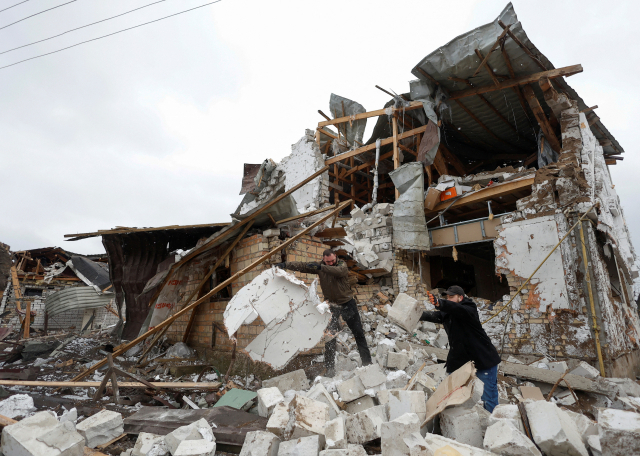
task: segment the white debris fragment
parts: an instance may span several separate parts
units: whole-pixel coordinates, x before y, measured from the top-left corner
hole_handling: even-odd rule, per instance
[[[4,400],[0,401],[0,415],[3,415],[9,418],[23,417],[35,411],[36,411],[33,400],[29,395],[23,394],[16,394]]]

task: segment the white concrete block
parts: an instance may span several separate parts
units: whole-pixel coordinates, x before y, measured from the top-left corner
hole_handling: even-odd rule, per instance
[[[620,391],[628,396],[636,397],[640,397],[640,385],[632,379],[626,378],[606,378],[605,381],[617,385]]]
[[[494,408],[493,412],[489,418],[488,425],[490,426],[500,421],[507,421],[514,425],[517,429],[524,433],[525,432],[521,417],[517,405],[513,404],[500,404]]]
[[[325,449],[347,449],[347,438],[344,417],[340,416],[327,422],[324,429],[325,441]]]
[[[269,237],[275,237],[280,236],[280,229],[276,228],[271,228],[273,229],[270,229],[263,231],[263,236],[268,238]]]
[[[86,447],[93,448],[108,442],[122,434],[124,430],[122,415],[119,413],[107,410],[102,410],[81,422],[76,426],[76,430],[86,439]]]
[[[402,456],[409,455],[409,448],[403,439],[414,433],[419,433],[421,422],[417,415],[413,413],[408,413],[388,422],[382,423],[381,430],[381,444],[382,456]]]
[[[301,369],[265,380],[261,383],[263,388],[277,387],[283,395],[288,390],[304,391],[308,390],[310,385],[305,373],[303,369]]]
[[[412,332],[418,325],[424,306],[419,301],[404,293],[400,293],[396,299],[391,309],[388,314],[388,319],[394,323],[400,326],[408,332]]]
[[[480,417],[475,409],[468,409],[461,407],[452,407],[444,410],[440,415],[440,426],[442,431],[442,435],[448,438],[456,440],[458,442],[473,446],[478,448],[482,448],[484,435],[480,420]]]
[[[350,402],[361,397],[365,395],[364,391],[365,389],[360,377],[356,376],[342,382],[337,386],[337,390],[340,397],[343,402]]]
[[[351,414],[354,414],[372,407],[376,406],[374,399],[368,395],[362,397],[348,403],[346,403],[346,411]]]
[[[288,406],[289,420],[284,433],[284,439],[287,440],[314,435],[323,435],[326,422],[329,421],[329,408],[327,404],[297,394]]]
[[[582,437],[583,443],[587,444],[587,440],[590,435],[599,435],[599,427],[597,423],[588,418],[584,415],[565,409],[563,411],[568,414],[570,418],[574,421],[579,432]]]
[[[367,456],[368,453],[366,451],[363,447],[362,445],[350,444],[348,444],[347,449],[349,453],[348,456]]]
[[[329,408],[329,418],[332,419],[336,418],[340,413],[340,409],[335,402],[331,395],[322,383],[318,382],[307,392],[307,397],[314,400],[327,404]]]
[[[568,365],[565,361],[562,361],[558,362],[551,362],[547,363],[547,365],[548,369],[554,371],[564,373],[568,369]]]
[[[410,379],[406,372],[401,370],[399,370],[390,372],[387,376],[386,389],[393,389],[404,388]]]
[[[269,388],[262,388],[257,391],[258,405],[258,415],[262,417],[268,418],[272,413],[274,409],[277,404],[284,401],[284,396],[277,387],[271,387]]]
[[[381,405],[363,411],[353,415],[348,416],[346,420],[347,438],[349,443],[358,444],[363,444],[380,437],[381,427],[382,423],[388,421],[387,409],[385,405]]]
[[[278,456],[318,456],[324,442],[318,434],[313,436],[303,437],[292,440],[281,442],[278,452]]]
[[[483,444],[485,449],[497,454],[505,456],[541,456],[540,452],[529,438],[507,420],[500,420],[488,428],[484,438]]]
[[[417,415],[421,424],[426,418],[426,396],[424,392],[420,391],[393,390],[388,393],[388,410],[389,420],[394,420],[408,413],[413,413]]]
[[[570,371],[570,374],[579,375],[591,379],[597,378],[600,374],[599,370],[587,363],[582,360],[577,367]]]
[[[396,345],[394,341],[389,339],[383,339],[377,344],[376,351],[376,360],[379,365],[383,367],[387,367],[388,353],[391,351],[395,350]]]
[[[380,203],[373,207],[373,212],[377,214],[383,215],[387,215],[393,209],[393,205],[392,205],[388,203]]]
[[[588,453],[576,426],[571,417],[553,403],[542,401],[534,401],[525,405],[534,440],[545,453],[556,455],[572,455],[588,456]]]
[[[63,423],[67,421],[71,421],[75,424],[76,423],[78,418],[77,410],[75,407],[69,410],[65,410],[61,416],[59,418],[59,422]]]
[[[599,437],[602,454],[609,456],[632,455],[640,454],[640,414],[627,411],[612,409],[599,409],[597,418],[599,426]]]
[[[356,374],[361,380],[363,385],[365,389],[370,389],[385,383],[386,381],[386,376],[380,367],[380,364],[374,363],[367,366],[357,369]]]
[[[275,407],[267,423],[266,427],[268,431],[274,434],[280,438],[284,438],[284,432],[287,425],[289,421],[289,417],[288,404],[280,403],[275,406]]]
[[[246,434],[246,437],[239,456],[277,456],[280,443],[281,443],[280,439],[275,435],[269,432],[263,431],[251,431]]]
[[[437,348],[446,348],[449,342],[448,337],[445,330],[444,329],[440,329],[437,334],[434,344]]]
[[[427,443],[424,438],[420,433],[421,432],[417,432],[404,437],[403,440],[409,451],[407,454],[410,456],[434,456],[435,452]]]
[[[32,397],[25,394],[16,394],[0,401],[0,414],[9,418],[25,417],[30,413],[36,411]]]
[[[387,360],[387,368],[394,368],[400,370],[405,370],[409,364],[409,358],[407,354],[403,353],[389,352]]]
[[[440,455],[440,454],[445,455],[456,454],[450,452],[448,453],[443,451],[447,446],[457,451],[462,456],[494,456],[496,454],[485,450],[461,443],[451,439],[435,434],[427,433],[424,437],[427,444],[433,449],[434,453]]]
[[[131,456],[163,456],[169,454],[169,450],[166,445],[164,440],[164,436],[144,432],[140,432],[131,453]]]
[[[202,418],[188,425],[180,427],[165,436],[165,442],[169,450],[173,456],[183,455],[184,456],[203,454],[207,454],[211,452],[215,452],[215,438],[211,427],[205,419]],[[199,442],[204,441],[205,443],[196,444],[194,443],[185,443],[194,441]],[[204,444],[206,443],[213,443],[213,446]]]
[[[592,456],[602,456],[602,450],[600,442],[600,439],[598,435],[592,435],[588,437],[587,442],[589,448],[591,452]]]
[[[2,435],[1,453],[6,456],[83,456],[85,441],[83,436],[73,430],[73,422],[59,423],[52,412],[46,412],[39,412],[30,417],[21,420],[17,423],[4,427]]]

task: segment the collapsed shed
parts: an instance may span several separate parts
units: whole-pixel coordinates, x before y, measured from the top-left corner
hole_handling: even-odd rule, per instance
[[[107,230],[68,236],[73,240],[102,235],[109,259],[111,278],[119,307],[127,303],[126,339],[152,330],[189,343],[214,356],[229,356],[236,344],[225,334],[222,315],[230,298],[270,264],[286,260],[318,261],[324,248],[332,247],[347,261],[359,301],[373,300],[385,286],[394,294],[404,293],[426,302],[424,291],[459,284],[468,294],[490,303],[480,309],[488,333],[504,354],[540,355],[555,358],[580,358],[600,367],[606,375],[634,377],[639,363],[640,322],[634,287],[639,278],[635,252],[608,169],[623,159],[623,149],[595,113],[564,80],[583,71],[579,64],[556,68],[528,39],[510,3],[495,21],[459,36],[425,57],[413,67],[408,92],[393,97],[382,109],[367,111],[352,99],[331,95],[329,116],[320,111],[325,119],[292,146],[292,153],[279,163],[246,164],[242,186],[244,198],[229,224]],[[244,348],[266,327],[259,318],[237,331],[237,347]],[[363,133],[367,119],[378,117],[371,138],[364,142]],[[158,325],[184,307],[190,310],[170,326]],[[335,210],[337,214],[301,237],[294,237]],[[275,256],[270,253],[285,243],[286,247]],[[320,354],[321,345],[306,354]],[[308,284],[313,277],[298,275]]]

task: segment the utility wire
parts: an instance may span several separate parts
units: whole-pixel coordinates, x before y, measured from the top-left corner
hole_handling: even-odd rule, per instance
[[[5,11],[26,2],[30,0],[25,0],[23,1],[8,7],[1,10],[0,11],[1,12]]]
[[[160,0],[125,12],[114,16],[91,23],[75,28],[66,31],[59,34],[23,45],[4,51],[0,52],[0,55],[8,53],[12,51],[33,45],[39,43],[44,42],[71,32],[75,31],[94,25],[114,19],[147,7],[166,1],[167,0]]]
[[[146,25],[153,23],[201,8],[221,1],[223,0],[217,0],[196,7],[185,10],[154,20],[140,24],[111,33],[98,37],[80,42],[57,50],[42,54],[26,59],[7,65],[0,67],[0,70],[28,61],[63,51],[87,43],[95,41],[127,31]]]
[[[74,2],[78,0],[71,0],[71,1],[64,3],[48,9],[39,12],[28,16],[19,20],[1,27],[0,26],[0,30],[4,29],[11,26],[35,16],[39,15],[52,10],[66,5]]]

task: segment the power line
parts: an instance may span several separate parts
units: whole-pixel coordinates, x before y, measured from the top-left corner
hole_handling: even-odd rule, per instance
[[[4,29],[11,26],[35,16],[39,15],[52,10],[66,5],[74,2],[78,0],[71,0],[71,1],[64,3],[48,9],[39,12],[26,17],[12,23],[6,25],[2,27],[0,27],[0,30]],[[15,6],[17,5],[12,5]]]
[[[26,47],[52,39],[74,31],[104,22],[108,21],[112,19],[117,18],[138,10],[166,1],[167,0],[161,0],[136,8],[114,16],[98,21],[75,28],[66,31],[56,35],[30,43],[0,52],[0,55],[8,53],[12,51]]]
[[[23,1],[8,7],[1,10],[0,11],[1,12],[5,11],[21,4],[25,3],[30,0],[25,0]]]
[[[53,51],[26,59],[7,65],[0,67],[0,70],[28,61],[56,53],[90,42],[95,41],[127,31],[146,25],[153,23],[201,8],[221,1],[223,0],[216,0],[211,2],[192,8],[175,13],[164,17],[127,28],[108,34],[95,38],[84,41]]]

